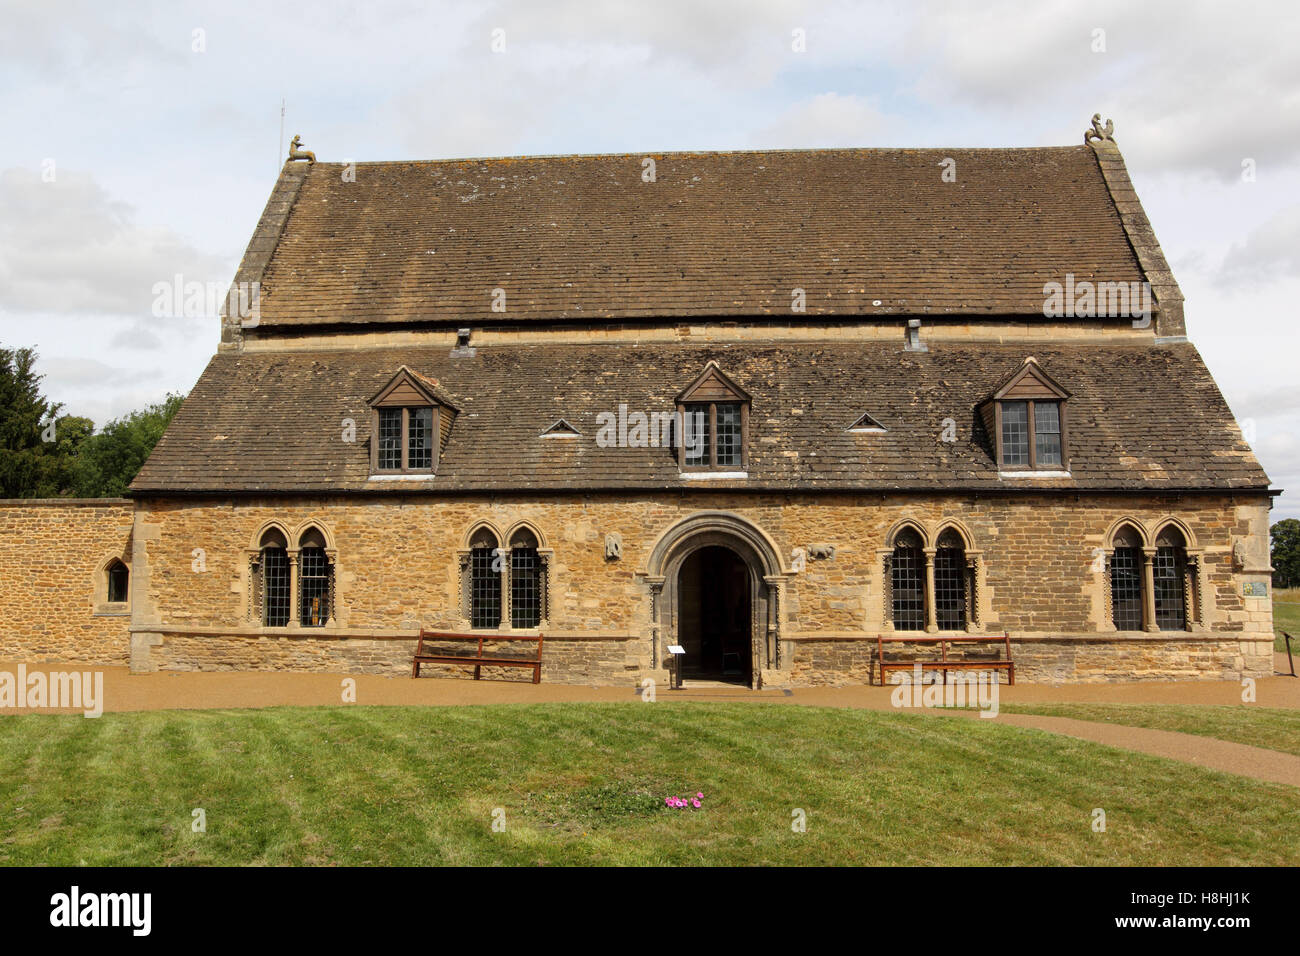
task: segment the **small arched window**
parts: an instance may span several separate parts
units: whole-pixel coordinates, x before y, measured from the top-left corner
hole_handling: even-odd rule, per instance
[[[502,572],[502,558],[497,537],[489,530],[484,528],[477,531],[471,541],[468,582],[469,616],[471,627],[478,629],[493,629],[501,626]]]
[[[511,627],[516,628],[537,628],[542,618],[543,590],[543,577],[537,539],[528,529],[519,529],[510,541],[510,597]]]
[[[275,529],[270,529],[261,538],[255,577],[257,602],[261,610],[260,615],[263,625],[273,627],[287,626],[291,616],[291,589],[287,541],[282,533]]]
[[[915,530],[908,528],[899,532],[895,538],[891,564],[892,618],[895,630],[923,630],[925,626],[925,569],[921,538]]]
[[[967,574],[965,546],[962,537],[950,527],[938,537],[934,568],[935,588],[935,612],[939,630],[965,630],[967,620]]]
[[[113,559],[107,566],[105,570],[106,578],[106,595],[108,603],[126,603],[129,599],[129,569],[120,559]]]
[[[1160,630],[1185,630],[1187,626],[1187,567],[1186,540],[1179,530],[1172,526],[1166,526],[1157,537],[1155,554],[1152,571],[1156,624]]]
[[[325,626],[333,615],[333,566],[330,560],[324,536],[317,528],[310,528],[299,537],[299,618],[302,626]]]
[[[1143,630],[1142,537],[1133,527],[1125,525],[1112,537],[1113,549],[1110,556],[1110,578],[1112,622],[1117,630]]]

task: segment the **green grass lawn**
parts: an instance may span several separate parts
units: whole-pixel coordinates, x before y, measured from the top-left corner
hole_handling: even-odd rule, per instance
[[[1002,712],[1048,715],[1129,726],[1182,732],[1271,749],[1300,756],[1300,711],[1257,707],[1253,705],[1227,706],[1096,704],[1004,705],[999,708]]]
[[[1300,864],[1300,790],[979,719],[753,704],[626,703],[443,708],[349,707],[109,714],[102,717],[26,716],[0,719],[0,863],[11,864],[1160,864]],[[703,810],[663,809],[664,795],[705,792]],[[206,810],[207,833],[190,832],[193,808]],[[1107,832],[1090,829],[1094,807],[1107,811]],[[807,832],[792,832],[793,810],[806,812]],[[505,831],[492,831],[493,812],[504,811]]]
[[[1275,632],[1275,650],[1285,651],[1286,647],[1281,632],[1285,630],[1292,635],[1292,653],[1300,656],[1300,588],[1273,590],[1273,620]]]

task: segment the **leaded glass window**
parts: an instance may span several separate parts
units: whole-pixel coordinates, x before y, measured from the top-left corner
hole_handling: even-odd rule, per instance
[[[914,531],[906,530],[896,536],[891,565],[892,617],[895,630],[923,630],[925,625],[925,576],[924,557],[920,538]]]
[[[522,533],[515,538],[510,551],[511,566],[510,579],[511,605],[511,626],[515,628],[535,628],[540,625],[542,589],[541,566],[535,540],[530,534]]]
[[[261,556],[263,611],[263,622],[265,626],[274,627],[286,626],[290,621],[291,600],[289,563],[287,549],[277,546],[264,547]]]
[[[1028,402],[1002,402],[1002,464],[1008,466],[1029,465]]]
[[[402,418],[403,410],[399,408],[379,408],[378,467],[383,470],[400,470],[402,466]]]
[[[684,433],[683,437],[684,451],[684,461],[687,466],[706,466],[710,464],[710,447],[709,412],[708,406],[686,406],[683,415]]]
[[[720,467],[737,467],[741,465],[742,459],[741,449],[743,440],[742,431],[742,413],[740,404],[718,404],[716,408],[716,464]]]
[[[1117,630],[1141,630],[1143,626],[1141,551],[1137,546],[1117,546],[1112,554],[1110,567],[1112,621]]]
[[[433,464],[433,408],[413,408],[409,410],[408,449],[408,468],[412,470],[424,470],[431,469]]]
[[[1050,402],[1038,402],[1034,404],[1033,414],[1035,433],[1035,462],[1038,467],[1062,465],[1062,453],[1059,404]]]
[[[966,626],[966,561],[963,541],[957,533],[949,530],[940,537],[935,557],[935,611],[939,630],[964,630]]]
[[[1186,576],[1185,555],[1182,547],[1163,546],[1158,548],[1153,563],[1153,576],[1156,622],[1160,630],[1186,630]]]
[[[324,626],[331,616],[330,599],[330,582],[331,578],[330,567],[326,551],[319,547],[303,547],[300,552],[299,563],[300,623],[304,626]]]
[[[502,567],[499,549],[495,539],[485,535],[478,537],[470,553],[470,619],[472,628],[489,629],[497,628],[501,625]]]

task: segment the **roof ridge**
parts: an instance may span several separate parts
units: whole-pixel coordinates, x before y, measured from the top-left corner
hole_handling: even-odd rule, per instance
[[[413,159],[369,160],[338,162],[319,161],[313,165],[344,168],[350,166],[418,165],[566,159],[621,159],[651,157],[728,156],[758,156],[762,155],[879,153],[1016,152],[1046,152],[1077,151],[1085,147],[1077,144],[1046,146],[1002,146],[836,147],[728,149],[656,149],[616,152],[512,154]]]

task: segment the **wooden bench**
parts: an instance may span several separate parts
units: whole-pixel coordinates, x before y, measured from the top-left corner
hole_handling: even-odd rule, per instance
[[[1006,671],[1009,685],[1014,685],[1014,663],[1011,657],[1009,633],[1001,635],[968,635],[948,637],[904,636],[895,635],[891,636],[878,635],[878,656],[881,686],[887,685],[887,672],[898,670],[911,670],[919,663],[923,671],[942,670],[946,684],[948,670],[975,670]],[[922,645],[939,645],[941,655],[939,659],[922,659],[918,657],[907,660],[886,661],[884,655],[886,643],[902,643]],[[1002,643],[1006,657],[997,659],[949,659],[948,647],[956,644],[994,645]]]
[[[421,664],[427,663],[469,665],[474,666],[474,680],[480,679],[481,666],[533,667],[533,684],[540,684],[543,644],[543,634],[532,636],[508,635],[484,632],[470,634],[427,630],[422,629],[413,661],[412,678],[418,678]],[[536,657],[501,657],[484,655],[484,642],[527,641],[536,643]],[[425,652],[425,640],[436,642],[477,641],[477,650],[473,655],[457,654],[440,654]]]

